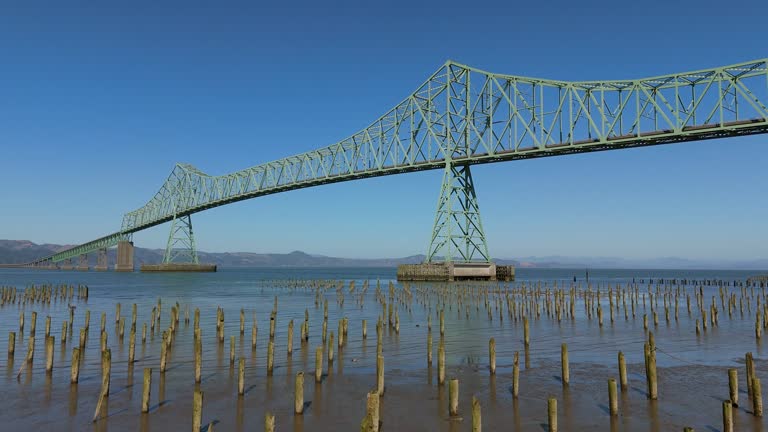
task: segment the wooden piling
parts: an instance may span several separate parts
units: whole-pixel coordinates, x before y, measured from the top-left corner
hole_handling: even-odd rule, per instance
[[[722,410],[723,432],[733,432],[733,422],[732,403],[729,399],[722,402]]]
[[[459,380],[455,378],[449,379],[449,416],[458,416],[458,409],[459,387]]]
[[[615,379],[612,378],[608,380],[609,405],[609,411],[611,416],[616,416],[618,413],[617,387],[617,384]]]
[[[529,347],[530,337],[530,331],[528,318],[527,316],[523,318],[524,322],[524,345],[525,347]]]
[[[292,318],[289,322],[288,328],[287,341],[287,355],[292,355],[293,345],[294,322]]]
[[[479,401],[476,396],[472,396],[472,432],[482,432],[481,410],[481,406]]]
[[[519,394],[519,352],[515,351],[513,359],[513,367],[512,388],[513,398],[517,398]]]
[[[8,354],[9,356],[13,356],[15,352],[15,343],[16,333],[14,332],[9,332],[8,347]]]
[[[377,389],[379,396],[383,396],[384,392],[384,357],[381,355],[377,355]]]
[[[569,363],[567,346],[566,342],[561,345],[561,364],[562,382],[563,386],[568,386],[570,381],[569,368]]]
[[[167,341],[168,336],[167,332],[163,332],[161,347],[160,362],[160,372],[161,374],[165,373],[166,369],[167,359],[167,350],[168,346]]]
[[[368,421],[369,427],[367,432],[379,432],[380,414],[380,399],[379,395],[377,391],[372,391],[367,393],[366,404],[366,416]]]
[[[266,412],[265,414],[264,429],[265,432],[274,432],[275,428],[275,416],[270,412]]]
[[[549,397],[547,405],[548,419],[548,432],[557,432],[558,428],[557,423],[557,399],[553,397]]]
[[[274,343],[271,339],[268,344],[267,357],[267,374],[268,376],[272,376],[273,372],[274,360]]]
[[[763,405],[761,389],[761,384],[760,379],[755,376],[752,379],[752,394],[753,412],[754,416],[758,417],[762,417],[763,413]]]
[[[619,351],[618,356],[619,370],[620,384],[622,392],[627,390],[628,388],[627,372],[625,356],[624,356],[623,352]]]
[[[141,412],[146,414],[149,410],[150,397],[151,389],[151,384],[152,368],[144,368],[143,384],[142,401],[142,408]]]
[[[729,396],[733,407],[738,407],[738,374],[737,369],[733,368],[728,369],[729,385]]]
[[[54,354],[54,347],[55,339],[52,335],[45,338],[46,344],[46,373],[52,373]]]
[[[367,337],[367,320],[363,319],[362,322],[362,338],[365,340]]]
[[[323,345],[316,347],[315,364],[315,382],[319,384],[322,380],[323,355]]]
[[[231,336],[230,339],[230,352],[229,356],[230,362],[230,366],[234,366],[235,360],[235,336]]]
[[[201,329],[198,327],[194,329],[194,367],[195,383],[200,383],[201,381],[202,345],[201,334]]]
[[[204,393],[200,390],[195,390],[193,397],[192,427],[192,432],[200,432],[202,414]]]
[[[442,339],[441,339],[438,346],[438,384],[440,385],[444,384],[445,380],[445,352],[444,343]]]
[[[296,376],[295,382],[294,403],[294,413],[297,415],[302,415],[304,406],[304,372],[298,372]]]
[[[328,361],[329,365],[332,364],[334,357],[334,334],[332,331],[329,336],[328,351]],[[330,370],[330,365],[329,368]]]
[[[496,371],[496,351],[495,340],[494,338],[490,338],[489,343],[489,352],[490,374],[494,375]]]
[[[135,358],[135,342],[136,334],[135,336],[135,331],[132,327],[129,337],[129,342],[128,363],[130,364],[134,362]]]
[[[244,385],[245,363],[245,359],[241,356],[239,360],[238,371],[238,395],[242,396],[244,393],[245,386]]]
[[[73,350],[71,365],[71,383],[77,383],[79,378],[79,374],[80,352],[80,348],[76,347]]]
[[[428,366],[431,366],[432,362],[433,342],[431,330],[428,330],[427,341],[427,362]]]

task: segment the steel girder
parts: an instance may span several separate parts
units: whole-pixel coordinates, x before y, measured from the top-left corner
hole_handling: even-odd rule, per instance
[[[465,165],[728,137],[768,132],[768,60],[763,59],[724,67],[632,80],[571,82],[491,73],[451,61],[442,66],[411,94],[365,129],[330,146],[220,176],[208,175],[189,165],[177,164],[164,184],[147,204],[124,215],[120,232],[108,236],[122,236],[207,209],[267,194],[336,182],[429,169],[442,169],[451,164]]]

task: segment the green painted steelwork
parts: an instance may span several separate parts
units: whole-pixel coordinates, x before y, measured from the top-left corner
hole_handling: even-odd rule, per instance
[[[141,208],[125,214],[120,231],[104,238],[124,236],[166,222],[214,207],[273,193],[362,178],[457,166],[720,138],[768,132],[768,60],[764,59],[728,66],[634,80],[572,82],[496,74],[450,61],[443,65],[409,96],[366,128],[339,142],[323,148],[221,176],[208,175],[189,165],[178,164],[153,198]],[[65,251],[44,259],[56,261],[82,253]],[[75,248],[85,252],[96,249],[91,242]]]
[[[171,229],[163,263],[167,264],[174,263],[189,263],[200,264],[196,250],[190,214],[179,218],[174,218],[171,223]]]
[[[481,221],[479,208],[469,165],[456,165],[450,164],[445,167],[441,191],[432,235],[427,255],[427,262],[443,261],[454,262],[491,261]]]

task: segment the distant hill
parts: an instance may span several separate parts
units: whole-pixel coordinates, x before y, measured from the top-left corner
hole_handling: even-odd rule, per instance
[[[199,251],[198,255],[201,262],[215,264],[224,267],[394,267],[400,264],[424,262],[424,255],[417,255],[400,258],[368,259],[340,258],[317,255],[312,255],[299,251],[283,254],[271,253],[265,254],[245,252],[219,253],[212,253]],[[30,241],[22,240],[0,240],[0,264],[13,264],[26,263],[71,247],[67,245],[43,244],[38,245]],[[137,264],[162,262],[165,250],[161,249],[149,249],[136,247],[134,253],[134,259]],[[111,248],[108,252],[110,263],[114,263],[116,250]],[[96,266],[96,254],[89,254],[89,265]],[[76,258],[72,264],[77,265]]]
[[[768,259],[738,260],[717,259],[703,260],[668,257],[641,259],[629,259],[614,257],[604,257],[530,256],[510,259],[493,259],[497,264],[510,264],[520,268],[543,268],[642,269],[723,269],[746,270],[768,270]],[[366,259],[330,257],[297,251],[285,254],[240,252],[222,253],[212,253],[199,251],[200,262],[216,264],[222,267],[394,267],[400,264],[420,263],[424,261],[425,255],[415,255],[398,258]],[[11,264],[26,263],[70,247],[70,245],[38,244],[24,240],[0,240],[0,264]],[[152,264],[161,263],[164,253],[164,249],[149,249],[136,247],[134,259],[137,264],[147,263]],[[110,263],[115,263],[115,248],[108,251]],[[96,266],[96,254],[89,254],[89,265]],[[76,259],[72,264],[77,265]]]

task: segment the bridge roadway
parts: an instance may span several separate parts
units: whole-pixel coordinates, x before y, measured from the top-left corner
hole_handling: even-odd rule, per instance
[[[768,132],[768,58],[729,66],[635,80],[570,82],[497,74],[449,61],[400,103],[366,128],[342,141],[323,148],[220,176],[207,175],[190,165],[177,164],[161,188],[147,204],[124,215],[120,230],[95,240],[35,261],[27,265],[50,264],[111,246],[128,239],[133,233],[212,208],[264,195],[332,183],[386,175],[480,164],[759,134]],[[450,247],[453,234],[437,246]],[[436,225],[432,241],[441,236]]]

